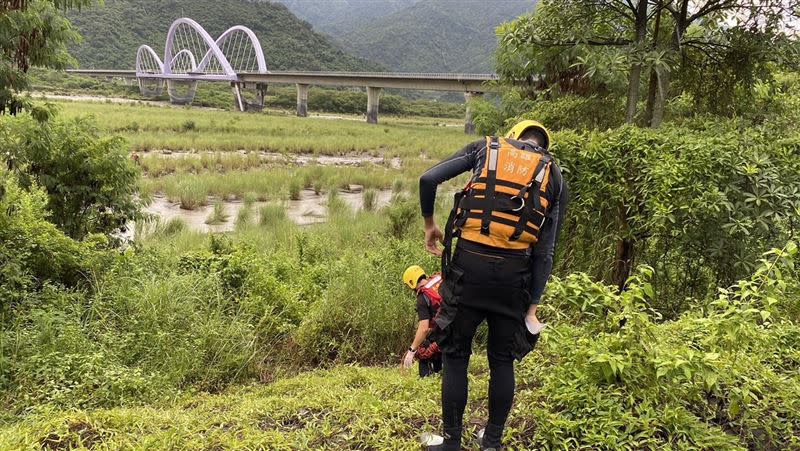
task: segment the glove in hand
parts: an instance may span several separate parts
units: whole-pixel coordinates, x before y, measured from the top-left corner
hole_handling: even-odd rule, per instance
[[[410,351],[407,351],[404,358],[403,357],[402,365],[404,369],[409,369],[413,366],[415,353]]]

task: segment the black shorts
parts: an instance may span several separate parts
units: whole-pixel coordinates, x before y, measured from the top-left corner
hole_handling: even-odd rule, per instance
[[[484,319],[489,323],[489,359],[505,360],[521,359],[531,351],[538,337],[528,333],[524,320],[531,301],[530,291],[531,275],[530,255],[526,252],[500,251],[474,243],[461,241],[457,245],[440,290],[443,297],[442,310],[435,320],[442,332],[441,337],[438,341],[443,353],[458,355],[469,354],[476,329]]]

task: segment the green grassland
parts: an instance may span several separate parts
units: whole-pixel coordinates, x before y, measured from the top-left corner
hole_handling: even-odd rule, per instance
[[[287,199],[291,184],[324,191],[355,185],[387,190],[398,185],[415,192],[417,178],[422,171],[477,137],[464,134],[460,125],[446,126],[442,119],[384,117],[379,125],[366,124],[357,118],[333,119],[262,113],[258,114],[190,108],[165,108],[141,105],[117,105],[106,103],[56,102],[64,117],[94,116],[103,131],[124,136],[132,152],[140,152],[140,163],[145,176],[140,183],[141,194],[146,198],[161,192],[176,202],[189,198],[197,200],[191,204],[203,204],[208,196],[242,199],[249,192],[261,199]],[[365,156],[383,157],[383,164],[366,163],[353,167],[324,166],[312,163],[305,167],[297,167],[289,161],[264,160],[257,152],[291,154]],[[177,157],[161,154],[165,151],[190,152]],[[392,158],[400,158],[400,167],[391,167]]]
[[[103,130],[121,135],[127,139],[132,150],[141,151],[166,149],[173,150],[208,150],[215,151],[260,150],[280,152],[331,154],[363,153],[407,157],[415,157],[424,152],[433,157],[439,157],[453,152],[462,144],[474,139],[464,134],[461,126],[444,127],[438,124],[446,123],[456,125],[460,122],[429,118],[404,118],[382,117],[380,125],[369,125],[356,118],[352,120],[334,120],[323,118],[299,118],[287,115],[238,113],[188,108],[165,108],[131,105],[96,104],[81,102],[58,102],[65,117],[92,115],[96,117]]]

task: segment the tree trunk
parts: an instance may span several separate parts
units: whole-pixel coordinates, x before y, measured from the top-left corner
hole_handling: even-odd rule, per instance
[[[650,124],[651,128],[658,128],[661,124],[663,120],[666,106],[666,102],[668,97],[670,84],[670,71],[666,71],[657,78],[655,97]]]
[[[628,278],[631,274],[634,254],[634,242],[633,238],[622,238],[617,242],[613,267],[612,276],[612,283],[618,287],[621,293],[626,287]],[[621,234],[630,236],[630,226],[627,213],[628,209],[621,201],[618,206],[618,223]]]
[[[652,123],[653,113],[656,97],[656,92],[658,88],[658,75],[655,69],[651,69],[650,74],[644,121],[648,126]],[[655,25],[652,43],[652,49],[655,50],[658,48],[658,41],[660,33],[661,21],[661,16],[663,9],[663,4],[658,4],[659,9],[656,15]]]
[[[633,124],[636,114],[640,88],[642,68],[640,64],[634,64],[630,70],[626,114],[626,124]]]
[[[660,126],[663,121],[667,98],[668,98],[671,81],[671,69],[663,72],[658,78],[656,94],[650,126],[656,128]],[[676,54],[680,54],[682,37],[688,26],[688,8],[690,0],[682,0],[680,3],[680,12],[674,15],[675,26],[671,40],[671,49]]]
[[[620,293],[626,289],[627,281],[631,274],[634,254],[634,242],[630,239],[622,239],[617,243],[614,267],[612,277],[613,284],[618,287]]]
[[[634,123],[640,94],[640,90],[642,67],[637,60],[632,66],[629,75],[629,83],[627,96],[626,119],[626,123],[630,124]],[[650,1],[646,0],[639,0],[636,12],[636,23],[635,21],[636,35],[634,45],[637,52],[641,50],[647,34],[647,30],[648,12],[647,7]]]
[[[650,75],[647,100],[644,121],[649,127],[652,124],[653,114],[656,98],[656,92],[658,89],[658,75],[654,69],[652,69]]]

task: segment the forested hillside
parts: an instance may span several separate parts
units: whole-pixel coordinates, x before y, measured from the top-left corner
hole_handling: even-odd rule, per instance
[[[364,21],[344,33],[334,35],[349,52],[377,62],[397,71],[426,72],[492,72],[492,56],[497,42],[495,30],[498,25],[534,8],[536,0],[457,1],[453,0],[418,2],[407,8],[373,21]]]
[[[349,30],[368,20],[384,17],[407,7],[417,2],[419,0],[332,0],[318,1],[296,0],[272,0],[273,2],[285,4],[295,15],[312,24],[317,30],[334,35],[340,34]]]
[[[83,37],[83,41],[69,49],[82,68],[103,68],[128,69],[134,66],[137,48],[143,44],[148,44],[158,51],[162,51],[169,25],[177,18],[190,17],[196,20],[215,37],[231,26],[242,25],[249,27],[257,34],[264,48],[269,69],[326,70],[379,70],[377,65],[349,55],[326,37],[313,31],[310,25],[294,16],[285,6],[266,2],[253,2],[241,0],[177,0],[166,2],[154,0],[107,0],[104,5],[85,9],[70,14],[70,18]]]

